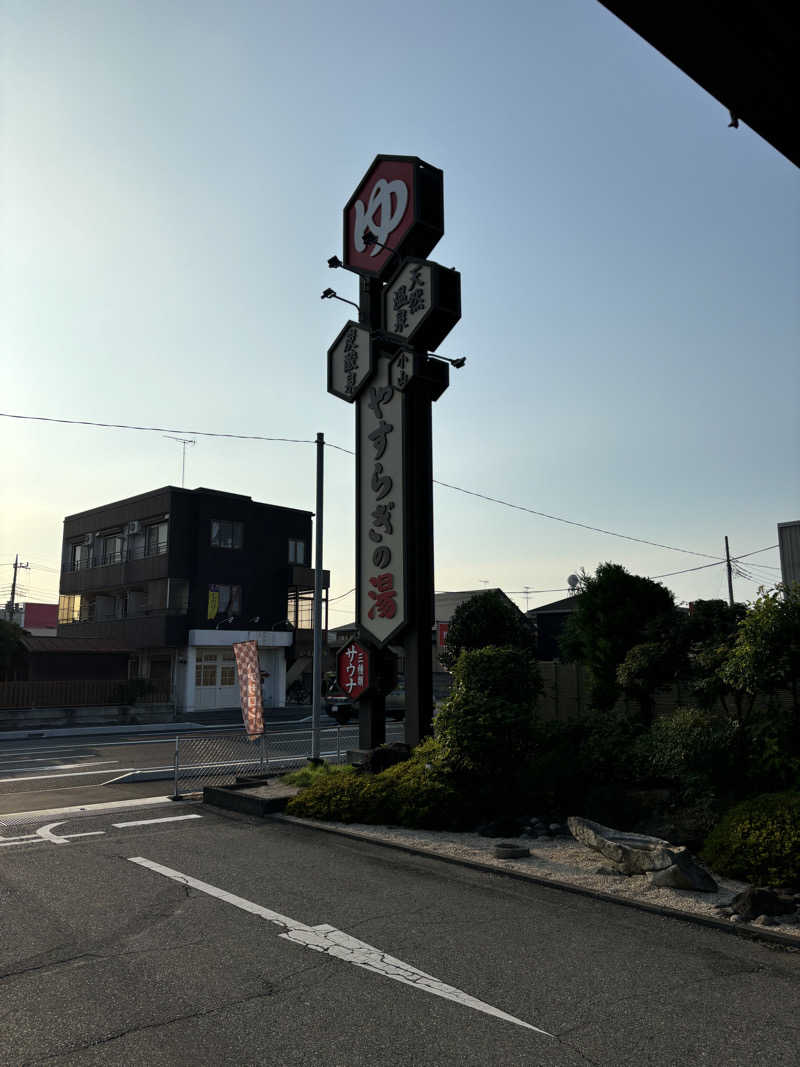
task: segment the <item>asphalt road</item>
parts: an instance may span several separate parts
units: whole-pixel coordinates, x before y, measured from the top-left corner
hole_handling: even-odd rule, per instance
[[[0,846],[0,1017],[0,1064],[297,1065],[553,1065],[698,1065],[797,1067],[800,1006],[800,956],[684,923],[331,835],[291,823],[226,816],[198,804],[166,804],[88,816],[29,816],[4,829]]]
[[[141,732],[32,738],[0,741],[0,818],[4,813],[34,810],[150,796],[160,797],[172,790],[170,781],[129,782],[117,780],[130,771],[173,766],[176,734],[193,737],[212,737],[217,733],[240,729],[240,723],[197,732]],[[290,735],[310,738],[307,715],[293,710],[291,719],[276,718],[267,723],[268,735],[276,739]],[[322,726],[335,727],[335,722],[323,715]]]

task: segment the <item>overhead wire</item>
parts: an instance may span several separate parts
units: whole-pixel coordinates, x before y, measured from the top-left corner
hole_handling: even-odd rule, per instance
[[[0,412],[0,417],[22,420],[110,429],[118,429],[151,432],[181,434],[214,438],[284,443],[315,444],[315,440],[261,435],[240,434],[128,424],[110,423],[95,421],[24,415]],[[484,493],[467,489],[434,478],[434,484],[470,496],[533,515],[594,532],[666,550],[703,557],[714,560],[716,564],[725,561],[716,555],[678,547],[635,536],[625,534],[558,516],[494,497]],[[351,449],[326,441],[324,446],[349,455],[355,454]],[[769,550],[775,545],[748,553],[736,558],[742,558]],[[683,571],[670,572],[654,577],[666,577],[700,568],[690,568]],[[54,567],[52,573],[60,573]],[[563,591],[560,589],[543,591]]]

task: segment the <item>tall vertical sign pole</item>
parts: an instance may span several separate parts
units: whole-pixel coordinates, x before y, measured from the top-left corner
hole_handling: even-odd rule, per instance
[[[322,674],[322,631],[323,533],[324,477],[324,434],[316,433],[316,484],[315,571],[313,615],[313,643],[312,738],[312,760],[320,760],[320,733]]]
[[[433,531],[431,405],[449,385],[449,363],[429,356],[460,318],[460,273],[424,259],[443,235],[443,172],[413,156],[377,156],[344,209],[344,259],[328,261],[360,275],[359,323],[348,322],[328,352],[328,391],[356,406],[356,620],[360,642],[370,657],[369,684],[359,688],[359,747],[367,750],[385,740],[385,696],[396,684],[396,649],[403,644],[406,675],[406,741],[413,746],[432,730]],[[342,650],[354,658],[357,649]]]
[[[361,696],[358,702],[359,712],[359,748],[363,750],[373,748],[385,743],[386,694],[381,686],[373,686]],[[360,277],[359,319],[361,324],[367,327],[372,335],[381,328],[381,300],[382,284],[378,278]],[[367,579],[357,574],[357,587]],[[357,602],[360,600],[361,589],[357,588]],[[357,428],[360,421],[357,414]]]

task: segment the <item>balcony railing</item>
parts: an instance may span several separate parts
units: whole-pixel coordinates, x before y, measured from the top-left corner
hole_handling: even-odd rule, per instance
[[[129,548],[124,552],[100,553],[96,555],[93,553],[87,557],[70,560],[66,568],[66,573],[72,573],[83,570],[115,565],[123,562],[153,557],[166,554],[169,542],[165,539],[149,545],[142,545]]]

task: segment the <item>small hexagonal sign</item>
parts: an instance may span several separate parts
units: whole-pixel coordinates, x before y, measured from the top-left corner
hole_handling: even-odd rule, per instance
[[[328,351],[328,392],[352,403],[372,375],[374,368],[374,353],[370,329],[352,321],[348,322]]]
[[[384,332],[392,338],[432,350],[437,347],[461,317],[460,284],[460,273],[427,260],[407,259],[385,287],[383,297]]]
[[[395,268],[400,258],[408,255],[427,256],[444,233],[443,198],[443,172],[416,157],[378,155],[344,208],[343,267],[363,275],[380,277]]]
[[[337,682],[339,686],[352,700],[356,700],[371,688],[370,652],[357,641],[352,640],[339,651],[337,659]]]
[[[392,360],[389,371],[389,383],[393,388],[404,391],[415,375],[419,358],[413,351],[402,348]]]

